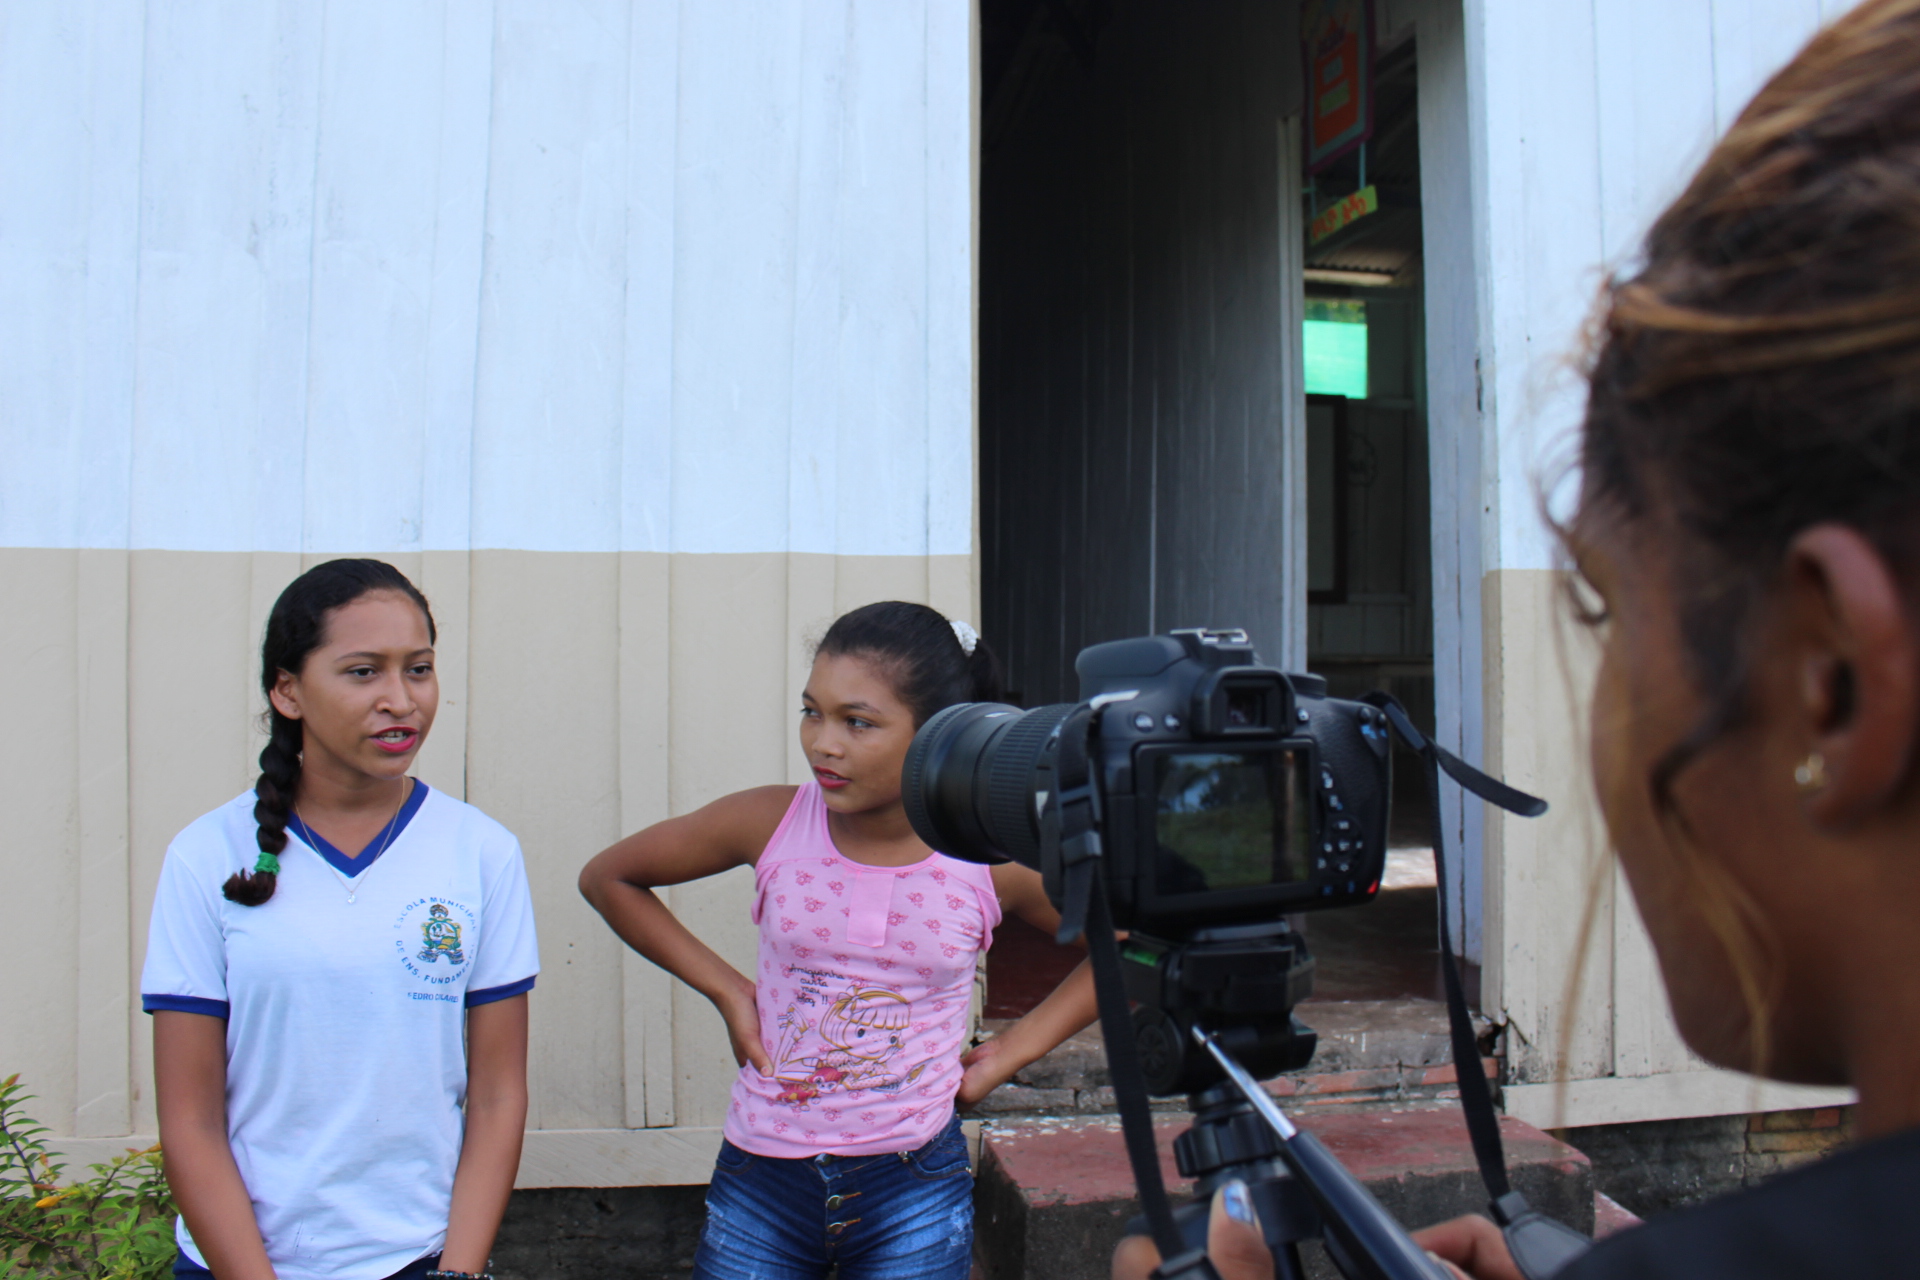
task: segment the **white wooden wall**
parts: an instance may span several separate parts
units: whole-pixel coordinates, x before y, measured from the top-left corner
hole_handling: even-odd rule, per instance
[[[849,606],[900,596],[973,617],[973,16],[967,0],[265,0],[261,3],[61,1],[0,5],[0,664],[0,723],[40,727],[0,742],[0,872],[27,907],[0,936],[0,969],[41,977],[0,989],[0,1075],[22,1070],[56,1136],[102,1140],[153,1131],[145,1020],[130,1002],[160,853],[175,830],[253,781],[258,634],[274,595],[306,564],[333,554],[383,554],[422,582],[442,621],[443,707],[420,772],[508,823],[526,846],[541,930],[527,1179],[561,1185],[704,1179],[731,1066],[719,1021],[650,967],[628,959],[573,891],[579,863],[617,835],[739,787],[797,777],[792,718],[809,637]],[[739,876],[676,891],[674,904],[729,955],[752,954]],[[630,1137],[648,1125],[674,1128],[649,1146]]]
[[[469,549],[966,555],[972,544],[971,16],[965,0],[698,0],[340,0],[232,5],[71,1],[0,6],[0,437],[0,546],[304,551]]]
[[[1704,1068],[1679,1044],[1640,921],[1625,890],[1597,860],[1605,839],[1593,814],[1577,708],[1587,689],[1592,657],[1556,620],[1554,538],[1539,514],[1542,493],[1559,502],[1570,492],[1565,466],[1584,401],[1576,370],[1581,327],[1606,272],[1625,267],[1644,233],[1755,90],[1825,21],[1849,6],[1842,0],[1613,0],[1593,5],[1501,0],[1382,0],[1383,27],[1413,21],[1419,37],[1433,459],[1438,699],[1442,739],[1554,801],[1556,813],[1538,822],[1481,815],[1477,803],[1448,815],[1466,850],[1464,882],[1448,887],[1485,962],[1484,1005],[1509,1025],[1509,1109],[1538,1123],[1571,1124],[1756,1110],[1832,1100],[1833,1092],[1765,1088]]]

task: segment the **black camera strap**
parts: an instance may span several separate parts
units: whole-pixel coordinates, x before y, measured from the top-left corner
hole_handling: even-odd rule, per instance
[[[1442,770],[1468,793],[1519,816],[1536,817],[1547,812],[1547,802],[1490,777],[1424,736],[1413,724],[1404,707],[1393,696],[1376,691],[1363,699],[1383,711],[1397,735],[1424,760],[1431,811],[1433,850],[1439,893],[1438,932],[1456,1078],[1464,1116],[1480,1174],[1490,1197],[1489,1214],[1501,1228],[1517,1267],[1531,1280],[1545,1280],[1591,1245],[1591,1240],[1533,1209],[1522,1194],[1511,1189],[1498,1122],[1467,1003],[1449,926],[1440,781]]]
[[[1187,1251],[1168,1196],[1154,1140],[1150,1102],[1135,1039],[1116,933],[1102,879],[1097,796],[1089,766],[1088,739],[1098,718],[1086,709],[1075,711],[1054,730],[1059,742],[1053,754],[1056,803],[1042,814],[1042,844],[1057,843],[1063,878],[1058,942],[1069,945],[1085,934],[1094,975],[1099,1016],[1126,1149],[1145,1217],[1164,1262],[1157,1274],[1167,1280],[1218,1280],[1203,1251]]]
[[[1432,819],[1433,854],[1439,890],[1438,927],[1443,978],[1458,1087],[1476,1161],[1489,1194],[1496,1202],[1511,1192],[1497,1118],[1478,1047],[1451,936],[1444,851],[1444,831],[1439,780],[1442,768],[1464,789],[1486,801],[1523,816],[1534,817],[1546,812],[1547,802],[1510,787],[1467,764],[1426,737],[1414,726],[1401,704],[1389,694],[1372,693],[1365,700],[1383,711],[1398,736],[1424,760]]]

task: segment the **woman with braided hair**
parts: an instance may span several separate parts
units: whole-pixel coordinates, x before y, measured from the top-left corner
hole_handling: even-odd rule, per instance
[[[268,618],[261,660],[270,730],[255,788],[195,821],[170,844],[157,890],[141,992],[153,1021],[156,1092],[167,1179],[181,1211],[175,1276],[244,1280],[367,1280],[481,1276],[515,1177],[526,1112],[527,997],[539,968],[526,874],[516,838],[479,811],[408,776],[437,711],[433,621],[425,598],[401,572],[378,560],[324,562],[285,588]]]

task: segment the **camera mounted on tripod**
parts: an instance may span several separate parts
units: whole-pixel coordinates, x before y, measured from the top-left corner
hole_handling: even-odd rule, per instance
[[[1196,1092],[1223,1078],[1210,1059],[1196,1051],[1190,1030],[1202,1024],[1259,1079],[1307,1065],[1315,1036],[1290,1015],[1312,988],[1313,961],[1303,938],[1286,923],[1287,914],[1364,903],[1377,893],[1385,860],[1391,760],[1387,716],[1377,707],[1328,697],[1324,680],[1263,666],[1243,631],[1186,630],[1090,646],[1076,660],[1083,701],[1022,711],[1002,704],[963,704],[938,712],[919,732],[906,762],[903,793],[909,818],[924,842],[952,856],[983,863],[1010,859],[1039,871],[1071,937],[1084,920],[1088,862],[1097,853],[1112,921],[1132,933],[1121,950],[1148,1089],[1155,1094]]]
[[[1314,961],[1288,915],[1371,901],[1385,866],[1394,734],[1422,757],[1436,814],[1441,772],[1477,796],[1526,817],[1545,812],[1545,803],[1492,779],[1427,739],[1392,699],[1378,694],[1361,703],[1329,697],[1324,679],[1262,666],[1244,631],[1187,630],[1091,646],[1076,659],[1083,701],[1024,710],[1002,704],[956,704],[919,728],[903,771],[903,803],[916,834],[938,852],[982,864],[1011,860],[1038,871],[1061,915],[1060,942],[1087,936],[1123,1134],[1165,1280],[1202,1280],[1215,1274],[1204,1253],[1205,1201],[1174,1211],[1163,1188],[1146,1096],[1187,1092],[1196,1123],[1175,1142],[1179,1167],[1205,1194],[1231,1178],[1248,1183],[1281,1280],[1302,1276],[1299,1241],[1322,1236],[1337,1267],[1353,1280],[1440,1280],[1441,1270],[1312,1135],[1296,1130],[1256,1081],[1308,1064],[1316,1038],[1291,1012],[1311,990]],[[1586,1239],[1533,1211],[1508,1185],[1498,1130],[1442,912],[1440,941],[1454,1051],[1464,1110],[1492,1210],[1524,1276],[1543,1280],[1586,1247]],[[1444,857],[1436,815],[1434,857]]]

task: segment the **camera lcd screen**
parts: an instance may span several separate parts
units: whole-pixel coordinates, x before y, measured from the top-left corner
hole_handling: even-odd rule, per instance
[[[1153,763],[1157,802],[1155,880],[1159,894],[1184,894],[1292,883],[1306,879],[1310,832],[1306,782],[1307,758],[1303,751],[1195,749],[1155,755]]]

